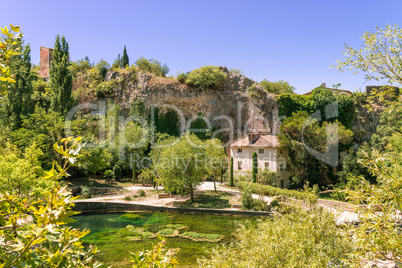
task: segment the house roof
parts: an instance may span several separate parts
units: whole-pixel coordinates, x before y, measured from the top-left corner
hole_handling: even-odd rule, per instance
[[[276,135],[268,134],[248,134],[236,140],[231,144],[230,143],[229,147],[279,147],[279,144],[278,139]]]
[[[337,92],[341,94],[352,95],[352,92],[351,91],[342,89],[334,88],[327,87],[325,83],[322,83],[321,87],[325,88],[326,89],[332,90],[333,92]],[[310,92],[307,92],[301,95],[311,95],[312,93],[312,91],[308,91]]]

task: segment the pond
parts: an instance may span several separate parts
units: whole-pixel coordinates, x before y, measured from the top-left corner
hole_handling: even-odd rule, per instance
[[[235,239],[234,232],[243,224],[255,224],[259,218],[215,215],[143,212],[137,212],[133,213],[120,213],[90,214],[78,215],[73,218],[78,221],[70,224],[72,227],[91,230],[91,233],[83,238],[84,242],[89,244],[96,245],[99,251],[94,258],[105,264],[115,267],[130,267],[130,252],[134,252],[146,249],[151,249],[153,245],[158,242],[157,233],[165,235],[167,243],[167,248],[181,248],[177,258],[181,267],[197,267],[197,259],[207,255],[207,251],[211,250],[221,243],[230,243]]]

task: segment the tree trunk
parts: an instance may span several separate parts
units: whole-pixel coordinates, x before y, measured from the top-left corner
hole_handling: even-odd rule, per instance
[[[193,186],[191,184],[190,189],[191,202],[194,202],[193,190]]]
[[[214,187],[215,193],[217,191],[216,186],[216,180],[214,178]]]

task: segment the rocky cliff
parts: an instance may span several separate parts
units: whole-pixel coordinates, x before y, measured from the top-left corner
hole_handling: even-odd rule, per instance
[[[273,94],[268,93],[254,81],[243,75],[233,73],[228,71],[227,67],[219,67],[227,76],[225,83],[219,88],[201,90],[181,83],[175,77],[170,77],[164,78],[138,72],[133,74],[117,72],[109,72],[106,77],[106,80],[117,79],[118,85],[114,90],[114,98],[121,105],[123,109],[129,109],[133,100],[139,100],[144,103],[146,109],[150,110],[153,106],[165,111],[169,109],[175,110],[186,125],[181,127],[188,127],[190,122],[196,117],[201,114],[209,121],[212,126],[216,126],[222,130],[226,129],[223,135],[226,139],[232,137],[238,137],[247,132],[262,131],[271,133],[275,133],[279,130],[278,111],[277,103]],[[231,134],[229,128],[234,129]]]

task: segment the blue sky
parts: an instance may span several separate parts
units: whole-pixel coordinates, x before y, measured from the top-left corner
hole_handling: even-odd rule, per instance
[[[281,1],[276,0],[258,1],[215,0],[211,1],[172,0],[124,1],[0,1],[0,27],[10,23],[21,25],[26,42],[31,44],[33,64],[39,63],[39,46],[53,47],[56,34],[64,35],[69,43],[71,60],[76,60],[87,56],[95,62],[102,58],[111,64],[126,44],[131,63],[139,57],[154,58],[170,66],[170,75],[176,75],[177,71],[186,71],[206,65],[219,65],[242,69],[245,75],[257,81],[265,78],[271,81],[284,80],[295,86],[297,93],[305,93],[324,82],[329,86],[342,82],[341,88],[353,91],[364,90],[366,85],[379,83],[365,81],[363,75],[353,75],[352,71],[341,73],[329,67],[337,59],[341,59],[345,43],[357,48],[362,44],[359,38],[366,31],[374,31],[376,26],[384,27],[387,23],[402,26],[402,1],[349,0]]]

